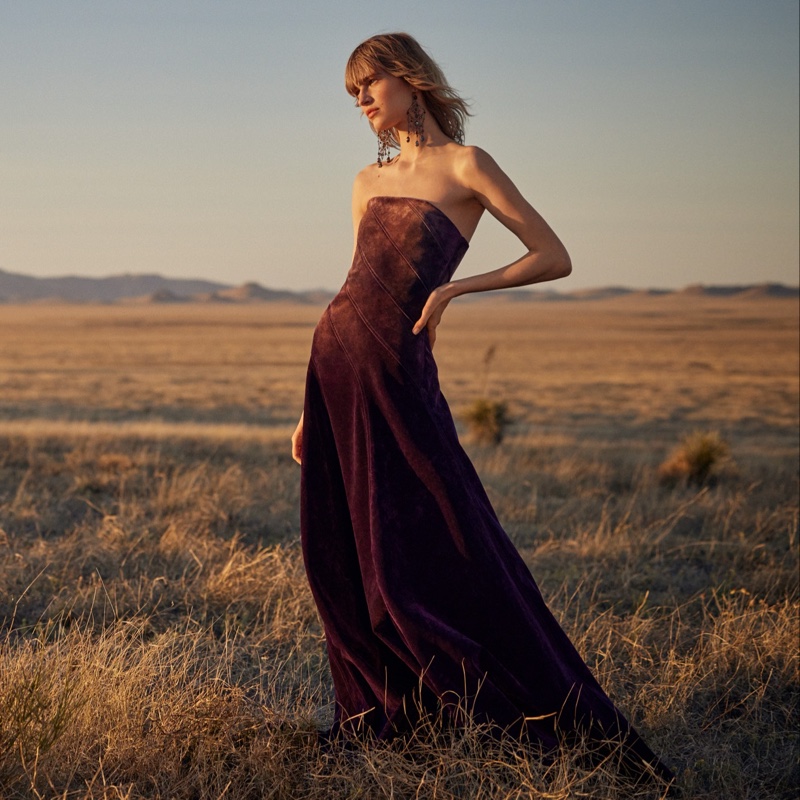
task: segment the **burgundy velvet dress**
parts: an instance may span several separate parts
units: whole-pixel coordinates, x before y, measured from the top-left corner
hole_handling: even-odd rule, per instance
[[[607,697],[545,604],[530,572],[501,526],[471,462],[460,445],[449,408],[441,392],[427,332],[414,335],[412,329],[431,290],[450,279],[469,245],[450,219],[431,202],[409,197],[372,197],[359,227],[354,261],[341,290],[326,309],[314,333],[305,394],[301,492],[301,533],[306,572],[324,627],[336,701],[334,732],[367,732],[384,739],[408,732],[422,711],[459,721],[459,704],[479,720],[554,748],[560,736],[583,732],[599,739],[620,740],[635,763],[645,762],[664,779],[672,777]]]

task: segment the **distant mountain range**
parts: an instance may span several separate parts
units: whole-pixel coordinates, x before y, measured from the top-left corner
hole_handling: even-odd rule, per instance
[[[154,274],[125,274],[100,278],[73,276],[41,278],[0,270],[0,303],[62,302],[75,303],[178,303],[191,302],[224,303],[294,302],[308,304],[319,304],[328,301],[334,293],[324,290],[298,292],[271,290],[253,282],[239,286],[204,280],[167,278]]]
[[[195,302],[206,303],[259,303],[284,302],[319,305],[328,302],[335,293],[322,289],[297,292],[270,289],[252,281],[239,286],[203,280],[168,278],[154,274],[126,274],[101,278],[74,276],[40,278],[0,270],[0,303],[95,303],[160,304]],[[613,299],[628,296],[638,297],[674,295],[729,298],[759,298],[796,299],[800,296],[800,288],[774,283],[720,286],[695,284],[679,290],[638,290],[622,287],[608,287],[560,292],[550,289],[516,289],[469,295],[463,299],[479,301],[489,298],[515,302],[560,302]]]

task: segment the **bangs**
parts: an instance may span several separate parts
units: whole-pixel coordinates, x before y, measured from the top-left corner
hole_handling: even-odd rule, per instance
[[[362,83],[369,77],[377,71],[383,68],[377,59],[369,55],[359,48],[350,57],[347,63],[345,71],[345,84],[346,90],[351,96],[356,96]]]
[[[406,33],[378,34],[360,43],[351,54],[345,68],[345,87],[348,94],[355,98],[357,107],[359,94],[366,81],[377,73],[384,73],[402,79],[415,90],[424,93],[427,108],[445,134],[462,145],[464,140],[464,123],[470,114],[467,103],[447,82],[441,70],[416,40]]]

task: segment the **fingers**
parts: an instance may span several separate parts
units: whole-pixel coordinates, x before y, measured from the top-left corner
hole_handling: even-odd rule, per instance
[[[412,333],[418,334],[427,327],[430,330],[432,324],[435,328],[441,314],[436,314],[436,308],[429,298],[424,307],[419,318],[412,328]]]
[[[423,308],[420,316],[412,328],[412,334],[417,335],[423,330],[427,328],[431,349],[436,341],[436,329],[441,320],[444,311],[451,299],[446,294],[440,291],[441,286],[430,294]]]
[[[432,347],[435,340],[435,331],[438,324],[439,320],[434,317],[428,317],[423,315],[414,326],[412,329],[412,333],[416,335],[427,328],[430,344]]]
[[[302,464],[302,429],[295,432],[291,439],[292,447],[292,457],[298,464]]]
[[[414,325],[411,332],[415,335],[419,334],[425,327],[430,313],[427,309],[427,305],[423,310],[421,316]]]
[[[414,325],[411,332],[416,335],[420,333],[426,326],[430,328],[429,322],[435,315],[439,302],[437,293],[435,289],[429,296],[422,310],[419,318]],[[435,321],[438,323],[438,319]]]

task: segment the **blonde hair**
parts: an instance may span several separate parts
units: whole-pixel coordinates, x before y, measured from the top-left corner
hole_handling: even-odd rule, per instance
[[[358,45],[348,59],[345,71],[345,85],[349,94],[357,97],[362,82],[379,68],[402,79],[423,95],[425,106],[445,134],[463,145],[466,118],[470,115],[468,105],[448,83],[441,69],[413,37],[405,33],[391,33],[373,36]],[[392,145],[399,146],[395,131],[391,129]]]

